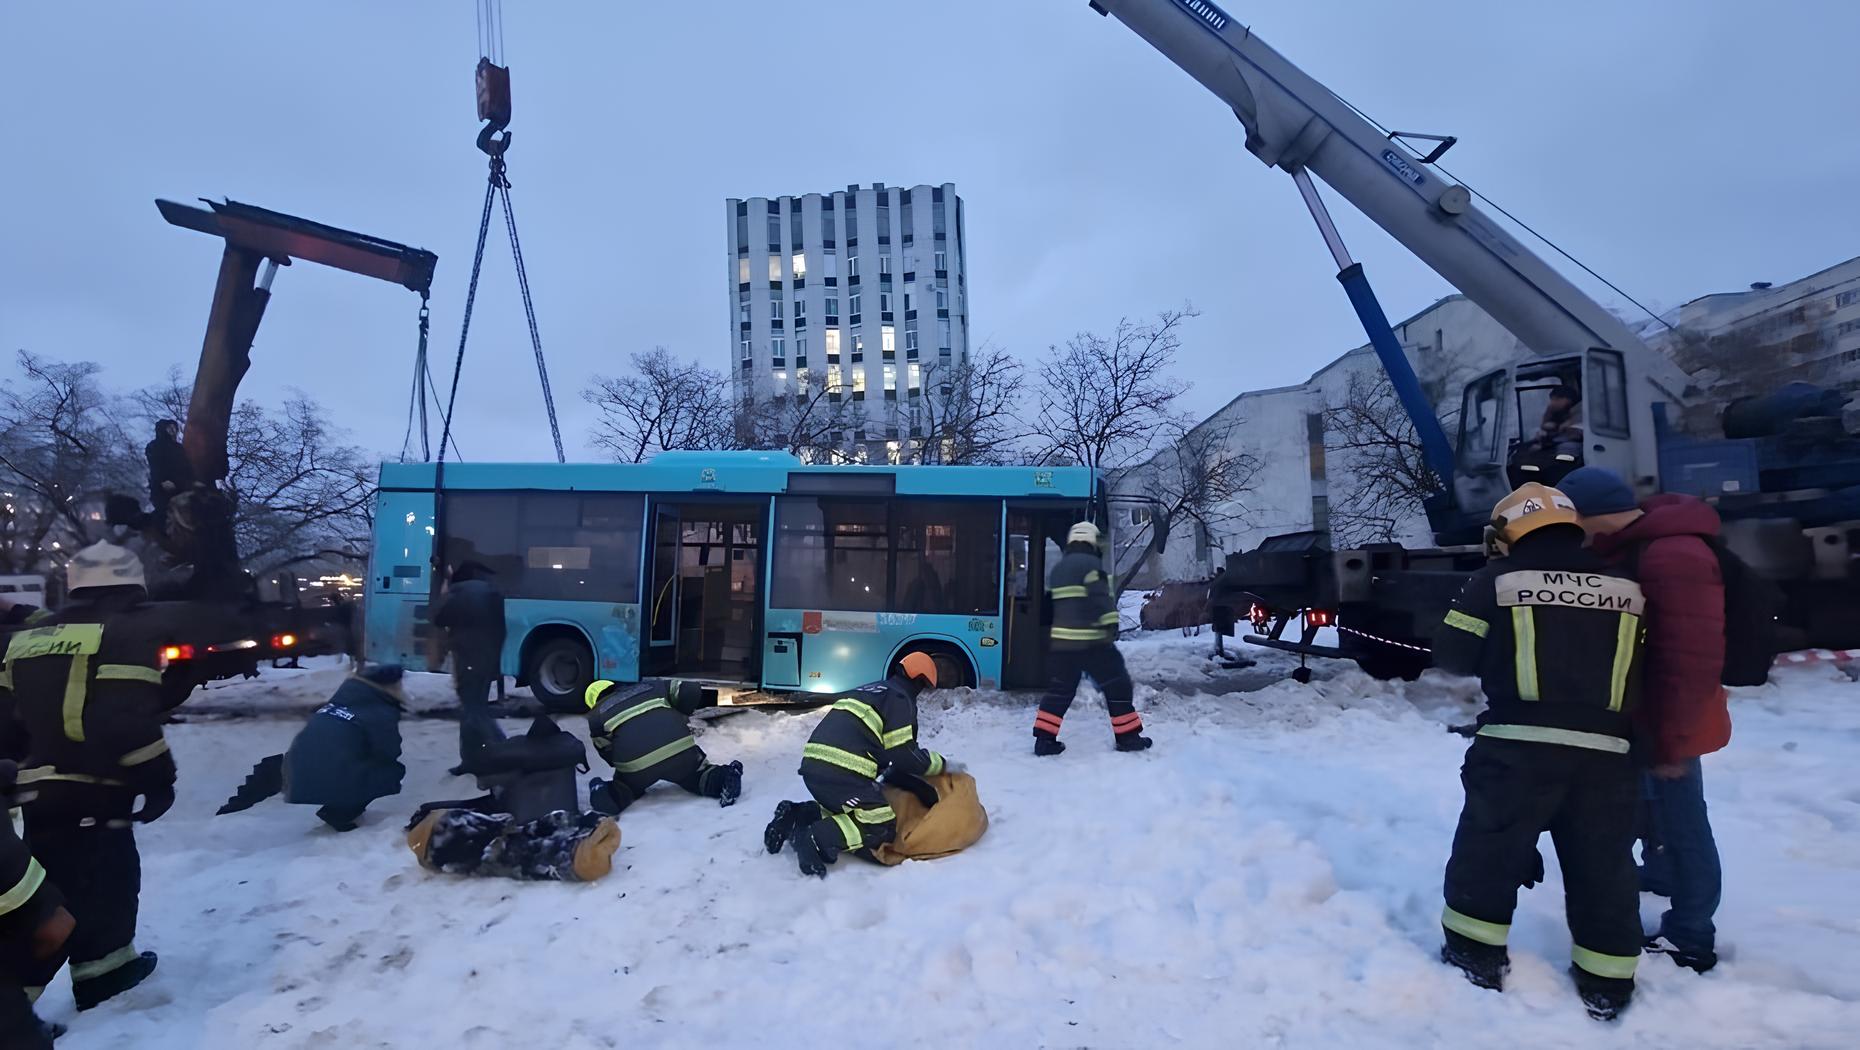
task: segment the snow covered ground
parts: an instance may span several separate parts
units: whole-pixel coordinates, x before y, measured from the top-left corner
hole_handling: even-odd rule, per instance
[[[1214,671],[1204,657],[1211,640],[1167,634],[1127,642],[1154,751],[1114,754],[1100,704],[1082,699],[1068,720],[1066,755],[1037,761],[1030,753],[1030,698],[950,692],[925,698],[925,737],[976,773],[993,825],[977,847],[952,859],[885,869],[850,860],[820,883],[762,852],[758,833],[777,799],[801,796],[796,758],[817,714],[746,712],[703,724],[700,739],[714,759],[746,762],[746,797],[731,810],[663,788],[626,813],[615,874],[595,885],[529,884],[428,875],[401,841],[401,823],[418,801],[473,793],[444,772],[455,747],[452,723],[410,719],[406,792],[344,837],[321,829],[307,809],[272,803],[227,818],[210,816],[256,757],[279,750],[341,672],[275,673],[198,696],[198,712],[262,712],[239,720],[198,719],[169,731],[183,773],[177,807],[145,832],[142,946],[162,952],[161,970],[144,987],[77,1018],[62,978],[40,1005],[46,1016],[73,1024],[63,1048],[348,1047],[540,1048],[903,1045],[966,1047],[1854,1047],[1860,1022],[1860,686],[1834,667],[1793,668],[1735,700],[1735,742],[1707,764],[1708,791],[1727,869],[1719,968],[1703,978],[1647,958],[1635,1007],[1613,1028],[1586,1019],[1564,975],[1568,951],[1558,875],[1524,896],[1515,927],[1510,992],[1480,992],[1437,962],[1440,875],[1460,799],[1456,772],[1465,741],[1442,730],[1475,710],[1469,684],[1437,677],[1389,686],[1337,669],[1307,687],[1278,680],[1278,656],[1247,672]],[[413,681],[416,709],[441,703],[444,681]]]

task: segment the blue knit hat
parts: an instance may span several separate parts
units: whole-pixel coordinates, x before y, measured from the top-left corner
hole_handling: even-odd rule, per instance
[[[1638,509],[1638,501],[1631,487],[1615,472],[1602,467],[1586,466],[1577,469],[1564,476],[1556,485],[1574,504],[1580,515],[1590,517]]]

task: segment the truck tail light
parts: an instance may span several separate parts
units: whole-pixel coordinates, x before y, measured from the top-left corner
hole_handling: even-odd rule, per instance
[[[294,648],[298,642],[297,636],[288,632],[274,635],[271,639],[271,648],[278,650]]]
[[[193,645],[166,645],[160,652],[161,661],[164,666],[173,662],[190,660],[194,658],[195,652]]]
[[[1263,627],[1270,621],[1270,612],[1264,604],[1259,602],[1252,602],[1248,611],[1248,619],[1256,628]]]
[[[1335,611],[1319,609],[1308,609],[1305,614],[1305,618],[1308,625],[1314,627],[1324,627],[1335,626]]]

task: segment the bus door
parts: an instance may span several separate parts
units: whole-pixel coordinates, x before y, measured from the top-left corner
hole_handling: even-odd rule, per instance
[[[431,628],[428,621],[431,586],[430,563],[433,551],[434,500],[431,492],[384,491],[376,495],[375,536],[364,616],[365,654],[370,661],[400,663],[409,670],[439,670],[427,664]]]
[[[763,535],[767,513],[767,503],[690,502],[658,505],[655,511],[647,664],[653,674],[675,674],[748,682],[758,680]]]
[[[1054,508],[1050,505],[1017,505],[1009,503],[1007,516],[1005,657],[1003,663],[1003,687],[1011,690],[1045,687],[1045,665],[1052,611],[1046,596],[1046,577],[1062,552],[1065,533],[1084,512],[1084,507]]]

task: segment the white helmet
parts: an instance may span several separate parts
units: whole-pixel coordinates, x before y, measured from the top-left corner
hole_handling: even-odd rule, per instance
[[[85,589],[131,586],[147,589],[143,566],[134,553],[122,547],[105,541],[96,543],[77,552],[70,559],[67,566],[67,590],[73,594]]]
[[[1092,521],[1080,521],[1070,527],[1066,540],[1067,544],[1082,542],[1095,546],[1099,545],[1101,537],[1101,531]]]

